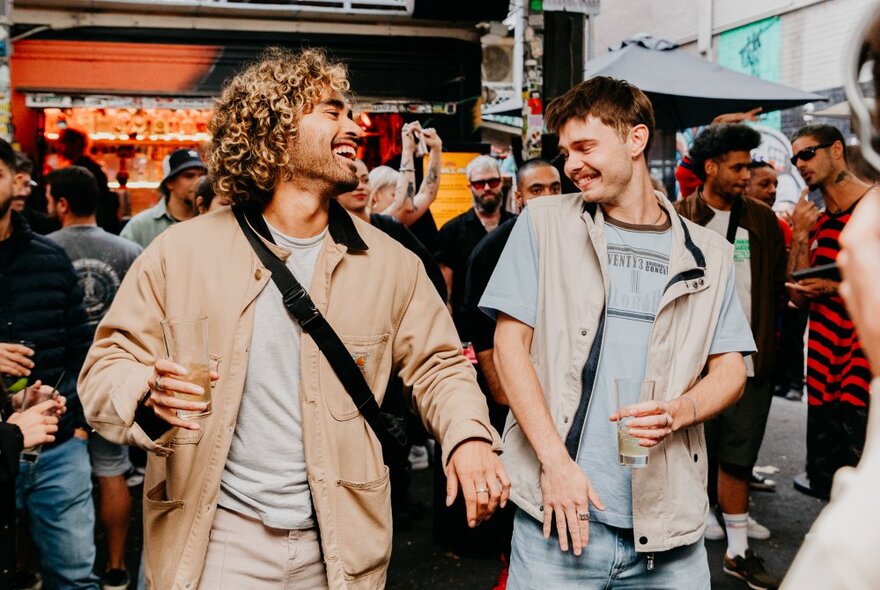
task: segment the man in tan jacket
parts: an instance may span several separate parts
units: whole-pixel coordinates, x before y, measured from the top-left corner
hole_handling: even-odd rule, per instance
[[[148,465],[144,501],[146,576],[152,588],[190,590],[197,588],[383,588],[392,543],[388,476],[377,438],[310,336],[287,313],[280,293],[250,245],[229,208],[168,228],[133,265],[99,331],[79,380],[90,424],[109,440],[138,445],[152,452]],[[462,356],[455,329],[417,258],[377,229],[350,216],[331,197],[356,187],[354,156],[362,131],[350,118],[346,69],[312,50],[296,54],[275,49],[226,85],[211,123],[210,168],[219,195],[245,210],[260,238],[290,269],[347,347],[379,401],[393,372],[412,388],[411,403],[442,446],[449,481],[447,502],[452,503],[459,487],[467,501],[469,525],[475,526],[506,502],[509,484],[496,454],[500,446],[468,361]],[[207,316],[209,353],[221,358],[209,417],[180,419],[179,410],[205,410],[205,403],[180,400],[174,394],[202,392],[184,380],[186,370],[163,356],[161,320]]]

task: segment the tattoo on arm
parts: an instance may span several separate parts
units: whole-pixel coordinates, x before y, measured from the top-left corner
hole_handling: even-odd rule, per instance
[[[415,191],[415,186],[414,182],[409,181],[411,182],[407,182],[406,191],[406,201],[412,201],[414,197]]]

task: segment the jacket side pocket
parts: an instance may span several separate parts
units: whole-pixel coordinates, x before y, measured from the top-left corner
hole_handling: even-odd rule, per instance
[[[148,585],[154,588],[171,588],[180,553],[179,548],[184,501],[167,500],[166,483],[164,480],[146,492],[143,505],[146,570]]]
[[[390,559],[392,539],[392,524],[389,475],[386,466],[383,475],[378,479],[364,483],[354,483],[337,479],[336,494],[336,520],[338,524],[339,557],[347,579],[355,579],[387,565]]]

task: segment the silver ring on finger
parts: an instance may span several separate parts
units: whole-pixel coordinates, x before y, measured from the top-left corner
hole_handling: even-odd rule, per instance
[[[165,389],[161,383],[161,376],[157,376],[154,381],[153,384],[154,389],[160,392],[164,392],[166,390]]]
[[[478,488],[480,489],[476,489],[475,491],[477,494],[484,493],[488,493],[489,491],[488,489],[484,488]]]

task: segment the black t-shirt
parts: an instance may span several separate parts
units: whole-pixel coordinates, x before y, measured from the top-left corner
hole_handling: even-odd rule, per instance
[[[468,262],[471,254],[477,245],[487,234],[486,230],[472,207],[464,213],[452,219],[441,228],[438,235],[438,245],[435,256],[437,261],[451,268],[453,273],[451,304],[452,302],[453,317],[460,336],[463,341],[469,341],[470,337],[467,328],[467,316],[464,306],[464,299]],[[499,225],[514,217],[512,214],[502,209]]]
[[[371,224],[393,238],[420,258],[428,276],[443,301],[446,301],[447,295],[445,282],[437,264],[425,246],[405,226],[392,216],[372,213],[370,217]]]
[[[512,218],[503,223],[495,230],[484,237],[475,248],[469,259],[464,300],[464,305],[470,337],[476,352],[481,352],[493,348],[495,321],[477,308],[479,301],[483,294],[516,222],[516,218]]]
[[[437,244],[438,230],[434,218],[429,208],[422,216],[407,228],[429,252],[435,252],[437,248]]]

